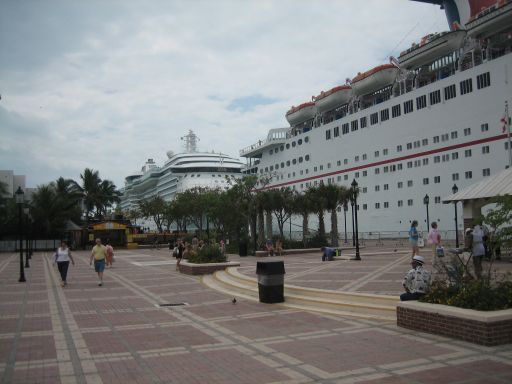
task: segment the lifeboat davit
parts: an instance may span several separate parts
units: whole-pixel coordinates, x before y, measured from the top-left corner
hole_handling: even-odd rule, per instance
[[[335,109],[335,108],[347,103],[352,95],[352,87],[347,85],[335,87],[325,92],[322,91],[319,95],[313,98],[316,106],[319,113],[323,113]]]
[[[508,0],[498,0],[495,4],[483,10],[473,17],[466,23],[466,27],[468,35],[474,38],[484,39],[490,36],[500,32],[508,28],[512,25],[512,1]]]
[[[294,126],[301,123],[311,119],[316,115],[316,106],[314,102],[306,102],[296,107],[292,106],[290,110],[286,114],[286,118],[290,125]]]
[[[353,93],[357,95],[363,95],[371,93],[392,84],[396,78],[399,68],[392,64],[384,64],[376,67],[364,73],[360,73],[352,79],[351,84]]]
[[[409,49],[401,53],[398,59],[401,68],[412,70],[431,63],[440,57],[445,56],[458,49],[462,46],[466,34],[466,30],[457,30],[442,33],[429,35],[424,37],[419,44],[415,44]]]

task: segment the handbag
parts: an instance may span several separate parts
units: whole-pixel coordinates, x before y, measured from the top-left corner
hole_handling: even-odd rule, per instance
[[[445,255],[444,251],[444,247],[440,246],[437,246],[436,249],[436,253],[437,257],[444,257]]]
[[[424,241],[422,237],[419,237],[417,242],[417,246],[420,247],[424,247]]]

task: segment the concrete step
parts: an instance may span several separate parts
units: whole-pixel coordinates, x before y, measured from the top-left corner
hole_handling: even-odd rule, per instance
[[[396,297],[390,296],[354,293],[291,286],[285,284],[284,291],[285,301],[284,305],[289,307],[339,315],[381,320],[388,321],[396,321],[396,306],[398,302]],[[257,279],[239,273],[237,268],[229,268],[225,271],[219,271],[212,275],[203,276],[203,283],[224,293],[253,300],[259,300]]]

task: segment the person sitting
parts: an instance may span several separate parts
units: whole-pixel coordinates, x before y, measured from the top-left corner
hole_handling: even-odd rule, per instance
[[[276,253],[280,256],[282,255],[283,248],[282,243],[280,239],[279,238],[276,242],[276,246],[275,249]]]
[[[274,256],[274,249],[273,244],[271,239],[267,239],[265,246],[268,254],[268,256]]]
[[[406,292],[400,295],[400,300],[402,301],[417,300],[426,294],[429,288],[431,277],[430,272],[423,268],[425,260],[422,256],[416,255],[411,260],[412,269],[408,271],[404,278],[402,286],[405,288]]]
[[[335,249],[330,247],[323,247],[321,248],[322,254],[322,261],[332,261],[334,256],[335,256]]]

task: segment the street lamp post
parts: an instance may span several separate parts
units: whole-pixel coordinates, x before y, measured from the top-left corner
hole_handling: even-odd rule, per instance
[[[23,247],[22,224],[22,210],[24,202],[24,193],[20,186],[19,186],[15,193],[15,201],[18,207],[18,220],[19,218],[18,225],[19,242],[20,252],[20,273],[19,282],[26,282],[24,270],[23,257]]]
[[[353,204],[355,216],[354,214],[355,230],[355,241],[356,253],[355,260],[361,260],[359,249],[358,234],[358,222],[357,213],[358,209],[357,202],[357,189],[358,185],[355,178],[351,184],[351,194],[353,201],[352,206]]]
[[[458,226],[458,222],[457,205],[457,201],[454,201],[455,219],[455,234],[456,248],[460,247],[459,246]],[[452,190],[453,194],[455,194],[458,192],[458,188],[456,184],[453,185]]]
[[[429,198],[428,194],[426,194],[423,200],[424,203],[426,207],[426,213],[427,217],[426,221],[427,233],[429,230],[430,221],[429,218]]]
[[[344,243],[347,244],[347,225],[346,216],[348,209],[348,205],[346,201],[343,203],[344,217]]]
[[[351,208],[352,216],[351,214],[352,222],[352,246],[355,246],[355,229],[354,212],[354,202],[352,197],[352,195],[350,200],[351,202]]]
[[[24,209],[24,213],[27,218],[25,228],[26,226],[25,241],[25,263],[24,268],[30,268],[29,259],[29,208],[27,207],[25,208]]]

